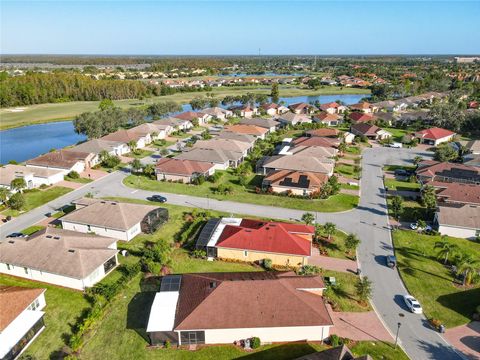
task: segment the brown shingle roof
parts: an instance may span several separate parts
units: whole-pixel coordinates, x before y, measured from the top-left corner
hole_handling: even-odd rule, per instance
[[[235,125],[225,126],[225,131],[236,132],[236,133],[247,134],[255,136],[261,136],[267,133],[269,131],[266,129],[258,126],[252,125],[246,125],[239,124]]]
[[[313,157],[308,155],[304,155],[300,153],[300,154],[289,155],[285,156],[272,156],[264,160],[263,167],[268,168],[279,170],[284,170],[301,171],[322,173],[329,174],[333,171],[334,166],[334,162],[330,159]]]
[[[117,240],[109,238],[66,230],[49,227],[34,234],[27,238],[21,238],[0,242],[0,262],[29,268],[78,279],[82,279],[88,276],[96,269],[117,253],[117,250],[108,248]]]
[[[207,173],[214,165],[211,163],[177,159],[171,158],[161,158],[157,163],[156,168],[157,172],[161,173],[190,176],[196,173],[203,174]]]
[[[480,206],[472,205],[465,205],[461,207],[439,206],[437,212],[437,216],[439,225],[447,225],[465,228],[474,229],[480,229]]]
[[[275,127],[279,125],[279,122],[276,121],[272,119],[256,118],[247,119],[249,118],[244,118],[240,120],[240,124],[247,125],[252,125],[264,128],[269,129],[272,127]]]
[[[340,132],[339,130],[330,128],[319,128],[321,129],[310,130],[306,132],[306,134],[313,137],[313,136],[324,137],[338,137],[338,136]]]
[[[323,282],[319,276],[299,277],[292,273],[286,274],[270,272],[259,272],[255,273],[219,273],[197,274],[184,274],[181,281],[180,294],[177,306],[174,330],[274,327],[303,326],[331,326],[333,323],[324,304],[322,297],[297,288],[325,288]]]
[[[305,146],[309,147],[313,146],[320,147],[335,148],[339,146],[340,142],[338,139],[327,138],[321,137],[299,137],[294,140],[293,143],[296,146]]]
[[[141,222],[148,213],[158,208],[150,205],[117,202],[113,201],[97,201],[85,207],[76,210],[62,217],[61,220],[81,224],[96,226],[125,231],[129,229],[133,226]]]
[[[252,147],[251,145],[245,142],[229,139],[231,140],[215,138],[210,140],[197,140],[193,146],[194,148],[211,149],[218,149],[222,150],[238,152],[243,153]]]
[[[77,162],[81,161],[86,162],[90,154],[86,152],[81,152],[70,150],[58,150],[37,157],[26,162],[27,165],[31,165],[49,167],[53,167],[69,169],[74,166]]]
[[[13,321],[37,298],[47,289],[39,288],[29,288],[14,286],[6,286],[0,285],[0,332],[6,329],[12,321]]]
[[[270,185],[313,190],[317,190],[324,184],[328,181],[328,177],[326,174],[310,172],[295,171],[285,170],[278,170],[280,171],[275,171],[270,174],[263,179],[264,182]]]
[[[381,130],[380,129],[379,127],[366,123],[358,123],[351,126],[351,130],[364,135],[367,136],[372,135],[376,135],[377,131]]]
[[[137,141],[143,136],[132,129],[128,130],[122,129],[120,129],[101,138],[103,140],[113,141],[127,143],[132,140]]]
[[[467,204],[480,204],[480,186],[473,184],[451,183],[438,182],[434,182],[429,184],[441,189],[437,194],[438,197],[444,199],[449,202],[455,202]]]

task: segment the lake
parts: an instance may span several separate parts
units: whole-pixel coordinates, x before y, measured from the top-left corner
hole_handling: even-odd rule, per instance
[[[63,121],[44,124],[32,125],[0,131],[0,163],[5,164],[12,160],[22,162],[47,152],[53,148],[58,149],[75,144],[86,139],[85,136],[76,134],[73,125],[71,121]],[[295,103],[302,102],[308,103],[318,101],[325,103],[341,100],[346,104],[351,104],[358,103],[366,94],[348,94],[343,95],[331,95],[309,96],[287,97],[279,98],[288,105]],[[184,104],[182,107],[184,111],[192,110],[189,104]]]

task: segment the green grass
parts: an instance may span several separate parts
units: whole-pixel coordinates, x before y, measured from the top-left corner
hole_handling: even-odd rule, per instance
[[[355,165],[343,163],[337,163],[334,170],[335,172],[347,177],[358,179],[360,178],[360,173],[356,168],[355,170]]]
[[[77,102],[53,103],[24,106],[25,110],[21,112],[12,112],[7,109],[0,109],[0,130],[28,125],[48,122],[69,120],[84,112],[98,110],[99,101],[75,101]],[[130,99],[114,101],[115,106],[125,109],[131,107],[144,107],[159,102],[170,101],[174,101],[180,104],[184,104],[190,102],[194,97],[202,96],[206,93],[190,92],[188,93],[179,93],[172,95],[155,97],[144,100]],[[303,89],[287,86],[288,87],[280,86],[280,96],[284,97],[303,96],[314,96],[332,94],[332,95],[349,94],[368,94],[371,92],[367,89],[357,89],[334,87],[327,87],[316,90]],[[262,88],[256,87],[227,88],[229,87],[213,88],[211,92],[218,98],[222,98],[228,95],[240,95],[248,92],[257,93],[270,94],[271,89],[269,85]]]
[[[86,184],[92,182],[93,182],[93,180],[88,178],[81,178],[83,177],[77,178],[71,178],[65,175],[64,180],[68,181],[73,182],[84,184]]]
[[[413,132],[405,129],[402,129],[390,127],[382,127],[382,129],[383,129],[391,133],[392,133],[392,140],[395,142],[401,142],[404,136]]]
[[[410,293],[418,299],[422,306],[427,317],[439,318],[447,327],[455,327],[469,322],[476,306],[480,305],[480,284],[468,289],[454,283],[452,273],[436,258],[438,249],[434,249],[435,242],[440,241],[441,237],[421,234],[411,231],[399,230],[392,233],[399,271],[406,286]],[[480,244],[465,239],[446,237],[447,241],[455,244],[463,251],[470,254],[480,254]]]
[[[255,186],[260,186],[261,182],[261,176],[255,175],[248,177],[248,185],[244,187],[238,184],[238,178],[229,171],[226,171],[220,180],[215,184],[206,182],[201,185],[192,185],[186,184],[165,182],[149,179],[143,176],[131,175],[124,179],[124,184],[130,187],[157,192],[161,192],[190,195],[201,197],[207,197],[220,200],[225,200],[264,205],[297,209],[308,211],[331,212],[335,212],[349,210],[357,206],[359,197],[347,194],[338,194],[324,200],[318,199],[313,200],[307,199],[302,199],[266,194],[259,194],[255,193]],[[213,189],[217,187],[221,183],[231,185],[234,193],[226,195],[214,193]]]
[[[345,312],[359,312],[370,311],[372,309],[369,303],[365,305],[360,304],[355,292],[355,284],[359,281],[357,276],[351,273],[340,272],[329,270],[324,270],[322,275],[336,278],[336,285],[332,287],[332,291],[328,297],[335,302],[334,310]]]
[[[400,216],[400,220],[406,222],[415,222],[421,219],[427,221],[433,221],[433,213],[421,205],[418,201],[410,200],[403,200],[403,210]],[[388,208],[390,216],[392,216],[391,206],[392,196],[388,196],[387,200]]]
[[[19,286],[33,288],[44,288],[48,290],[45,293],[46,302],[45,315],[45,329],[29,347],[25,353],[31,355],[38,359],[49,359],[52,353],[61,349],[64,345],[63,334],[70,333],[70,325],[75,322],[76,317],[80,315],[81,311],[89,306],[88,302],[84,298],[81,292],[42,283],[38,283],[22,279],[0,275],[0,284],[11,286]]]
[[[35,208],[45,204],[51,201],[72,191],[72,189],[60,186],[55,186],[44,190],[34,189],[32,190],[24,191],[25,205],[21,212],[16,210],[8,209],[1,213],[6,216],[10,215],[13,216],[17,216],[24,212],[27,212]]]
[[[342,189],[353,190],[359,190],[360,188],[360,186],[356,185],[352,185],[344,183],[340,185],[341,190]]]
[[[348,146],[346,150],[346,153],[351,154],[357,155],[361,154],[361,149],[357,146]]]
[[[394,165],[385,165],[383,168],[384,171],[391,171],[393,172],[398,169],[409,170],[415,170],[416,168],[417,167],[412,165],[412,166]]]
[[[361,356],[367,354],[369,354],[373,359],[378,360],[409,360],[409,358],[403,351],[400,347],[394,348],[392,344],[378,341],[374,342],[366,341],[361,341],[363,342],[358,342],[350,348],[355,356]]]
[[[134,151],[136,152],[130,152],[124,155],[126,157],[128,157],[138,159],[142,159],[153,154],[155,152],[153,151],[141,149],[138,149]]]
[[[336,230],[334,234],[331,237],[330,242],[327,235],[323,233],[319,234],[324,238],[321,243],[321,247],[325,249],[328,253],[328,256],[337,258],[346,259],[352,259],[346,255],[345,250],[346,252],[345,243],[345,239],[347,236],[347,234],[340,230]]]
[[[22,233],[26,235],[30,235],[38,231],[45,229],[45,226],[35,225],[28,227],[27,228],[22,230],[21,233]]]
[[[385,178],[384,185],[390,189],[388,190],[405,191],[419,191],[420,189],[420,184],[417,182],[404,181],[387,178]]]

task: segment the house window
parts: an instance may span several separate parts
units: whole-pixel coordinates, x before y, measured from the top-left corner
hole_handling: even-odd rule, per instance
[[[36,299],[29,307],[30,310],[35,310],[39,308],[40,306],[40,304],[39,299]]]
[[[25,274],[28,274],[28,268],[26,267],[24,267]]]
[[[104,263],[104,272],[107,273],[114,267],[115,267],[117,263],[116,261],[116,257],[114,255],[113,257],[108,260],[108,261]]]
[[[89,225],[87,225],[87,231],[90,232],[91,232],[91,226]]]
[[[478,237],[480,236],[480,229],[477,229],[475,233],[475,236]]]
[[[181,331],[180,334],[181,345],[198,344],[204,344],[205,342],[205,335],[204,331]]]
[[[244,253],[244,257],[247,257],[248,255],[248,251],[245,250]]]
[[[11,270],[11,265],[10,264],[6,264],[7,268],[7,270]]]

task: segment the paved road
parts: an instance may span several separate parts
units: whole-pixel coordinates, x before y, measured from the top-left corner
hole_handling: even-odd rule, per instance
[[[428,157],[428,153],[407,149],[376,148],[365,150],[362,161],[363,175],[361,182],[361,199],[357,209],[341,213],[315,213],[318,222],[322,223],[328,221],[333,222],[344,231],[356,233],[362,240],[358,250],[359,260],[363,275],[367,276],[373,281],[374,287],[372,302],[379,315],[395,337],[397,322],[401,323],[399,335],[400,343],[412,360],[431,359],[456,360],[461,358],[443,339],[440,335],[429,328],[424,317],[409,313],[399,299],[406,291],[397,271],[387,268],[384,264],[384,257],[394,252],[389,228],[382,177],[382,164],[411,164],[413,158],[417,155]],[[122,180],[128,174],[121,172],[116,172],[85,186],[28,213],[0,227],[1,239],[10,232],[19,231],[43,219],[45,214],[89,192],[97,196],[117,196],[144,199],[153,192],[132,189],[122,185]],[[171,204],[210,209],[238,214],[293,220],[299,220],[305,211],[241,203],[173,194],[165,194]]]

